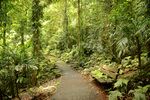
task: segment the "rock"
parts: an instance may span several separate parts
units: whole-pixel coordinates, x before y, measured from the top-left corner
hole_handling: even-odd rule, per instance
[[[40,86],[38,92],[41,93],[52,95],[52,94],[56,93],[56,88],[57,90],[56,86],[48,86],[46,87]]]
[[[36,93],[37,91],[36,95],[34,95],[33,99],[30,100],[47,100],[48,97],[49,99],[51,95],[55,93],[57,88],[54,86],[49,86],[45,87],[41,86],[37,89]]]
[[[89,69],[85,69],[80,73],[83,75],[89,75],[90,74],[90,70]]]
[[[24,100],[32,100],[32,96],[27,93],[23,93],[19,94],[20,99],[17,97],[16,97],[11,100],[21,100],[19,99]]]
[[[21,100],[31,100],[32,99],[31,95],[27,94],[29,93],[24,93],[26,94],[23,94],[20,96]]]
[[[32,100],[47,100],[48,96],[44,94],[40,94],[36,96],[34,96]]]

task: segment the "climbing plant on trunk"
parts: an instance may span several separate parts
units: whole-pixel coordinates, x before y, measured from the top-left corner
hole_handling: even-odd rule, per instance
[[[32,36],[33,42],[33,57],[37,58],[40,57],[42,52],[40,51],[42,50],[40,38],[41,34],[40,33],[40,29],[41,25],[40,20],[42,16],[42,6],[40,6],[40,0],[33,0],[32,5],[32,26],[33,38]]]
[[[40,0],[33,0],[32,3],[32,30],[33,34],[32,38],[33,42],[33,56],[37,62],[38,63],[40,60],[40,58],[42,55],[41,49],[42,50],[40,38],[41,35],[40,30],[41,25],[40,20],[42,16],[42,6],[40,6]],[[36,71],[34,71],[32,75],[31,82],[32,85],[36,85],[37,83],[37,76],[38,72]],[[37,64],[35,65],[39,68],[39,64]]]
[[[8,0],[2,0],[1,3],[1,10],[0,8],[1,12],[1,26],[3,30],[2,35],[3,46],[2,44],[3,48],[3,53],[2,54],[4,58],[6,51],[5,53],[6,49],[6,34],[7,30],[8,16],[7,17],[8,9]]]

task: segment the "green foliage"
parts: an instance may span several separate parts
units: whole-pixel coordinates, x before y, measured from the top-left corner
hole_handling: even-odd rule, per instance
[[[36,62],[38,61],[33,60],[29,59],[31,60],[28,59],[28,62],[21,63],[17,65],[8,65],[1,69],[0,72],[0,90],[4,92],[6,94],[4,95],[12,96],[12,95],[17,93],[17,90],[21,88],[25,88],[31,86],[33,80],[32,79],[33,73],[38,71],[37,76],[36,76],[38,80],[38,83],[42,83],[46,81],[44,80],[47,80],[59,77],[61,75],[60,70],[57,69],[54,63],[52,63],[48,60],[44,60],[39,63]],[[15,86],[18,85],[18,87]]]
[[[124,85],[127,86],[129,81],[130,80],[124,79],[118,79],[116,83],[114,84],[114,88],[123,88]]]
[[[125,38],[120,38],[122,39],[117,42],[117,47],[118,57],[121,58],[123,54],[124,55],[126,55],[124,54],[128,52],[127,45],[128,47],[127,43],[128,45],[128,38],[124,37]]]
[[[123,97],[123,95],[126,91],[126,90],[129,80],[125,79],[118,79],[116,83],[114,83],[114,88],[117,90],[113,91],[110,91],[109,94],[109,100],[117,100],[122,97]]]
[[[148,100],[146,98],[146,94],[150,89],[150,85],[147,85],[143,87],[139,86],[138,85],[138,89],[131,90],[130,89],[129,94],[134,94],[134,96],[133,100]]]
[[[116,91],[110,91],[109,94],[109,100],[118,100],[118,98],[122,97],[121,91],[120,93],[117,89]]]
[[[39,72],[37,76],[37,79],[39,79],[39,82],[43,80],[56,78],[61,76],[61,73],[59,69],[58,70],[56,66],[54,61],[53,63],[50,61],[45,59],[44,61],[43,59],[43,61],[39,63]]]
[[[0,82],[1,90],[5,92],[10,96],[12,91],[16,92],[17,87],[13,85],[17,83],[19,88],[26,87],[31,83],[31,76],[33,79],[34,73],[36,78],[42,81],[42,79],[50,78],[51,79],[60,76],[60,72],[54,64],[57,59],[54,61],[50,61],[44,56],[51,55],[56,56],[65,61],[66,62],[74,62],[78,61],[79,66],[83,68],[89,68],[94,66],[107,65],[110,67],[114,67],[118,69],[118,65],[122,65],[121,69],[118,74],[123,74],[124,70],[129,69],[140,69],[136,67],[141,63],[142,67],[141,66],[138,80],[149,80],[147,81],[143,81],[144,86],[150,80],[146,78],[149,76],[149,68],[144,66],[149,66],[148,62],[150,48],[150,31],[149,27],[150,23],[149,13],[149,5],[148,0],[103,0],[103,3],[99,0],[81,0],[80,4],[75,0],[68,0],[66,6],[63,0],[1,0],[0,5],[0,74]],[[116,92],[115,100],[119,96],[124,95],[124,91],[126,91],[126,87],[128,83],[128,79],[118,79],[116,83],[114,84],[114,88],[116,88],[122,93]],[[94,77],[108,79],[106,75],[105,75],[97,69],[93,69],[91,73]],[[78,5],[82,6],[79,10]],[[145,79],[141,79],[140,75],[144,78]],[[111,93],[115,95],[115,92]],[[12,82],[13,84],[9,86]]]
[[[103,77],[103,72],[102,74],[99,70],[95,70],[90,73],[97,78],[99,78]]]
[[[78,48],[73,48],[72,50],[68,50],[68,52],[66,52],[61,55],[61,59],[65,61],[65,62],[69,62],[75,60],[73,59],[77,59],[78,55]]]

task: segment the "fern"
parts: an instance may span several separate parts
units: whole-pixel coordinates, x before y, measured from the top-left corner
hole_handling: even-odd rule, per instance
[[[122,95],[120,91],[116,90],[114,91],[110,91],[109,94],[110,92],[109,96],[109,100],[118,100],[119,97],[122,97]]]
[[[134,94],[133,100],[146,100],[146,95],[145,95],[150,88],[150,85],[147,85],[143,87],[139,86],[138,85],[138,89],[132,90],[129,91],[129,94]]]
[[[125,37],[121,39],[117,42],[117,46],[118,56],[119,58],[127,52],[127,45],[129,40],[127,40],[129,39]]]
[[[145,94],[137,92],[136,93],[135,91],[133,100],[146,100],[146,98]]]
[[[102,74],[99,70],[95,70],[90,73],[94,76],[94,77],[99,78],[103,76],[103,72]]]
[[[124,87],[123,86],[123,85],[127,85],[129,81],[130,80],[124,79],[118,79],[118,81],[114,84],[114,88]]]
[[[107,79],[107,76],[102,73],[102,72],[98,70],[95,70],[91,72],[92,76],[94,76],[96,78],[100,78]]]

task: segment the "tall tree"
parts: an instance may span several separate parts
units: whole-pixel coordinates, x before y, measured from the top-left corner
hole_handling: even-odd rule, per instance
[[[7,15],[8,9],[7,4],[8,6],[8,0],[2,0],[1,3],[0,7],[1,5],[1,10],[0,8],[1,12],[1,23],[3,31],[2,37],[3,43],[3,57],[5,54],[5,50],[6,52],[5,48],[6,50],[6,36],[7,26],[7,22],[8,18],[7,20],[8,16]]]
[[[149,30],[150,26],[150,0],[146,0],[145,2],[147,11],[146,12],[146,17],[148,20],[148,22],[146,30]],[[148,37],[146,38],[148,38],[146,43],[148,52],[148,57],[150,61],[150,35],[148,35]]]
[[[21,40],[21,56],[23,60],[25,56],[25,42],[24,44],[25,41],[24,36],[26,29],[26,25],[27,21],[24,19],[20,21],[20,28],[19,28]]]
[[[41,25],[40,20],[42,16],[42,6],[40,6],[40,0],[33,0],[32,3],[32,24],[33,38],[32,36],[33,42],[33,56],[39,63],[40,59],[40,58],[42,54],[41,49],[43,48],[41,48],[40,33],[40,29]],[[37,83],[37,76],[36,78],[37,74],[37,71],[34,71],[32,75],[31,82],[32,85],[36,85]],[[39,67],[38,65],[37,63],[37,67]]]
[[[79,61],[81,59],[82,55],[82,50],[81,41],[82,43],[81,36],[82,36],[81,29],[81,0],[77,0],[78,12],[77,10],[78,16],[78,40],[79,54]]]
[[[32,36],[33,42],[33,56],[36,58],[40,57],[41,53],[41,49],[43,48],[41,48],[40,33],[40,29],[41,25],[40,20],[42,16],[42,6],[40,6],[40,0],[33,0],[32,5],[32,26],[33,38]]]
[[[63,27],[66,38],[65,42],[66,40],[65,44],[65,47],[68,48],[69,39],[68,28],[68,1],[66,0],[64,0],[64,29]]]

